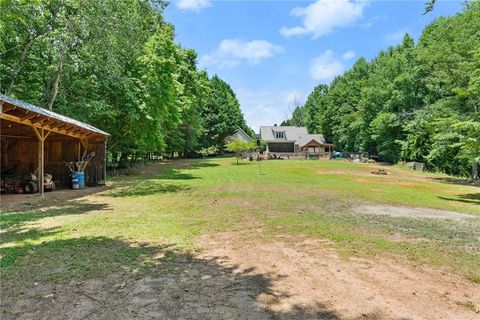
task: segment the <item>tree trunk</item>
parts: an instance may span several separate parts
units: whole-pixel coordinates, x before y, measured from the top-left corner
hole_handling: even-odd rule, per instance
[[[46,105],[47,109],[52,110],[53,105],[56,99],[58,93],[58,89],[61,76],[63,72],[63,68],[65,59],[65,52],[62,52],[58,63],[56,72],[54,77],[51,83],[50,90],[50,95],[47,101]]]
[[[24,47],[20,58],[20,61],[18,62],[16,70],[13,73],[10,83],[5,92],[6,95],[10,94],[15,82],[18,75],[22,69],[25,63],[30,47],[33,45],[35,38],[31,39],[31,41],[30,39]]]
[[[478,166],[478,161],[474,159],[472,163],[472,180],[477,180],[479,179]]]

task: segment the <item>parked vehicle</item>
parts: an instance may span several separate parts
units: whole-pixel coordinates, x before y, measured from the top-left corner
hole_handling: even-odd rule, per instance
[[[16,175],[4,176],[0,181],[0,193],[24,193],[31,194],[39,192],[39,186],[38,179],[36,175],[32,173],[25,175]],[[44,191],[52,191],[56,189],[56,185],[51,174],[44,174],[44,179],[43,183]]]

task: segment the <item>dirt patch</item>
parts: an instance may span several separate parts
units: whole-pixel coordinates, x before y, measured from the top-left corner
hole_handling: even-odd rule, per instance
[[[391,166],[387,166],[378,164],[357,164],[359,167],[342,170],[336,169],[325,169],[316,172],[320,174],[352,176],[370,178],[375,179],[382,178],[382,183],[389,184],[398,184],[398,182],[405,183],[405,187],[411,184],[414,186],[419,185],[427,179],[434,181],[439,180],[429,173],[404,169]],[[376,175],[371,173],[381,169],[387,171],[388,175]],[[368,183],[373,180],[359,178],[361,179],[351,179],[354,181]]]
[[[472,304],[476,309],[480,304],[480,285],[451,274],[414,267],[403,261],[352,259],[346,260],[339,257],[326,241],[310,239],[296,241],[291,237],[280,237],[263,242],[248,240],[247,234],[261,231],[256,229],[240,233],[224,233],[199,239],[204,251],[193,254],[173,253],[171,258],[157,260],[148,271],[139,273],[126,273],[118,272],[100,279],[76,279],[67,284],[28,283],[26,287],[14,286],[2,289],[1,319],[47,319],[51,320],[80,319],[247,319],[251,320],[270,319],[331,319],[335,320],[384,319],[479,319],[479,314],[471,310]],[[162,257],[170,256],[167,252]]]
[[[264,309],[275,314],[290,314],[295,310],[301,309],[312,319],[323,319],[320,315],[327,310],[332,315],[331,319],[479,319],[480,315],[462,305],[468,301],[478,306],[480,302],[480,286],[454,275],[412,266],[405,262],[381,260],[343,259],[321,241],[308,239],[294,244],[279,239],[265,244],[252,243],[239,246],[235,238],[230,235],[221,240],[204,239],[203,244],[215,248],[204,256],[228,256],[227,263],[241,270],[250,270],[254,275],[275,274],[277,278],[272,283],[270,294],[260,294],[258,300]]]
[[[421,208],[416,208],[401,206],[386,205],[368,204],[362,204],[354,208],[354,212],[362,214],[369,214],[388,215],[396,217],[424,218],[450,219],[457,220],[462,220],[473,219],[474,216],[457,212],[437,209]]]
[[[395,185],[413,187],[415,187],[422,186],[418,183],[417,183],[410,181],[404,181],[397,179],[388,180],[384,178],[381,182],[382,185]],[[351,179],[352,181],[360,183],[371,184],[379,184],[379,180],[373,180],[358,178],[354,178],[356,179]]]

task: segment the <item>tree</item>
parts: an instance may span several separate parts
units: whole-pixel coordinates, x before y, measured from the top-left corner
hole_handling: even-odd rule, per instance
[[[306,123],[307,129],[309,133],[319,133],[324,131],[323,128],[327,126],[323,117],[324,114],[327,107],[327,101],[326,97],[328,93],[329,87],[324,84],[318,84],[314,89],[308,97],[304,107],[306,110],[307,115],[306,118]]]
[[[454,16],[438,18],[424,29],[417,43],[406,33],[401,44],[384,49],[370,61],[360,58],[352,68],[332,81],[331,86],[319,85],[313,90],[303,108],[308,111],[307,126],[310,132],[320,132],[341,151],[368,151],[386,161],[395,162],[400,160],[424,162],[429,169],[464,176],[470,175],[478,160],[478,133],[475,124],[480,123],[480,33],[480,1],[476,0],[466,3],[463,11]],[[435,1],[429,1],[432,9]]]
[[[425,2],[425,10],[424,14],[425,14],[433,10],[436,2],[438,0],[429,0]]]
[[[237,166],[239,163],[239,161],[242,157],[243,153],[249,151],[253,150],[256,146],[254,142],[248,142],[238,139],[232,139],[226,146],[226,150],[235,153]]]
[[[140,158],[148,158],[150,154],[190,156],[198,149],[214,144],[221,146],[223,139],[239,127],[252,134],[252,130],[246,126],[238,101],[229,85],[217,77],[210,79],[205,71],[197,69],[197,53],[191,49],[186,49],[175,43],[174,26],[164,21],[163,14],[166,2],[159,0],[90,1],[76,0],[0,1],[0,91],[12,96],[89,123],[112,134],[108,142],[108,149],[114,162],[133,163]]]
[[[211,147],[206,147],[202,148],[196,152],[199,153],[204,158],[208,157],[206,156],[214,155],[218,153],[218,148],[215,146],[209,146]]]
[[[205,129],[203,143],[205,145],[217,145],[221,151],[223,147],[224,139],[235,132],[239,127],[250,131],[246,125],[245,121],[241,112],[239,103],[234,92],[228,84],[215,75],[210,80],[210,93],[203,107],[202,114]]]

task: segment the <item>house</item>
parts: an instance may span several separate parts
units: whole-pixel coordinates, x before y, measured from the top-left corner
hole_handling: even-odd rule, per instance
[[[260,136],[267,144],[266,152],[270,155],[301,156],[306,158],[330,156],[333,151],[334,145],[326,142],[322,134],[308,134],[306,127],[286,126],[260,126]]]
[[[94,152],[95,155],[85,171],[85,184],[90,186],[105,184],[106,178],[106,142],[109,134],[88,124],[79,121],[19,100],[0,94],[0,153],[2,173],[12,172],[23,175],[37,171],[41,177],[46,173],[52,174],[53,180],[64,186],[68,186],[71,182],[70,173],[65,166],[65,162],[78,161],[84,152]],[[43,195],[43,187],[39,190]]]
[[[224,140],[228,141],[232,140],[237,139],[247,142],[252,142],[254,141],[243,129],[239,128],[231,135],[229,136]]]

